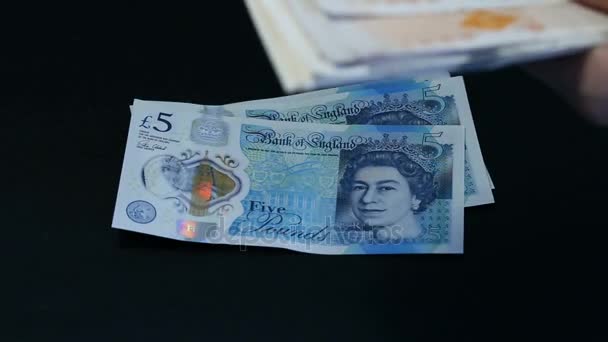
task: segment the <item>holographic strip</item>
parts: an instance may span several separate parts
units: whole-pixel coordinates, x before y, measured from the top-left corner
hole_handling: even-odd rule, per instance
[[[182,238],[192,241],[204,241],[204,236],[205,224],[203,223],[190,220],[177,220],[177,234]]]

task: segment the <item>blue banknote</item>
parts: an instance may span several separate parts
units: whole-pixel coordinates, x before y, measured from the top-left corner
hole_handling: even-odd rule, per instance
[[[162,102],[151,102],[166,110],[197,110],[207,113],[220,113],[224,115],[278,121],[289,121],[299,123],[309,123],[375,125],[462,125],[466,128],[465,177],[465,207],[493,203],[494,199],[492,191],[493,187],[483,159],[462,77],[448,78],[418,82],[411,80],[373,82],[277,98],[238,103],[220,106],[210,106]],[[134,106],[148,102],[136,100]]]
[[[303,124],[235,117],[191,111],[176,111],[169,113],[149,103],[132,107],[131,120],[112,227],[174,239],[206,243],[231,244],[285,248],[309,253],[330,254],[463,253],[464,178],[464,127],[453,125],[438,126],[346,125]]]
[[[414,79],[393,79],[371,82],[359,83],[336,87],[317,90],[278,97],[251,100],[228,104],[218,105],[209,105],[179,102],[159,101],[147,101],[135,99],[133,105],[137,106],[142,103],[153,103],[164,110],[171,110],[182,111],[194,110],[203,112],[216,112],[220,111],[226,115],[231,115],[244,116],[245,111],[249,109],[266,108],[285,108],[286,106],[297,107],[313,102],[317,99],[322,98],[328,101],[345,98],[341,96],[335,94],[353,93],[372,94],[382,94],[426,87],[432,83],[432,80]],[[336,95],[334,98],[330,95]]]

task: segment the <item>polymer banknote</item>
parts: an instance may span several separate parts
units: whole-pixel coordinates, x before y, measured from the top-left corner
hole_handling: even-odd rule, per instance
[[[404,126],[303,124],[243,118],[189,111],[163,112],[152,105],[132,107],[131,121],[114,214],[112,227],[169,238],[197,242],[285,248],[304,252],[326,254],[449,253],[463,253],[464,169],[464,126]]]

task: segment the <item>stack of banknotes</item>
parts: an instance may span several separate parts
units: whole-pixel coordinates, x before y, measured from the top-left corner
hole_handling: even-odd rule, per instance
[[[304,0],[247,0],[246,4],[255,26],[285,91],[291,93],[391,77],[413,77],[445,71],[456,73],[477,70],[487,70],[514,64],[572,53],[598,44],[606,40],[608,29],[608,16],[570,0]]]
[[[464,208],[493,203],[493,185],[483,159],[462,77],[448,77],[438,79],[371,82],[275,98],[212,106],[199,104],[134,100],[131,110],[131,119],[112,227],[174,239],[206,243],[275,247],[322,254],[463,253]]]

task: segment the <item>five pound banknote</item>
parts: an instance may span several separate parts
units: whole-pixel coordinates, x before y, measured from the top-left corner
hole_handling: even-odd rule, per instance
[[[165,111],[142,105],[133,107],[112,227],[169,238],[196,242],[285,248],[304,252],[326,254],[449,253],[463,253],[464,182],[465,178],[465,127],[460,125],[333,125],[252,119],[193,110]]]

